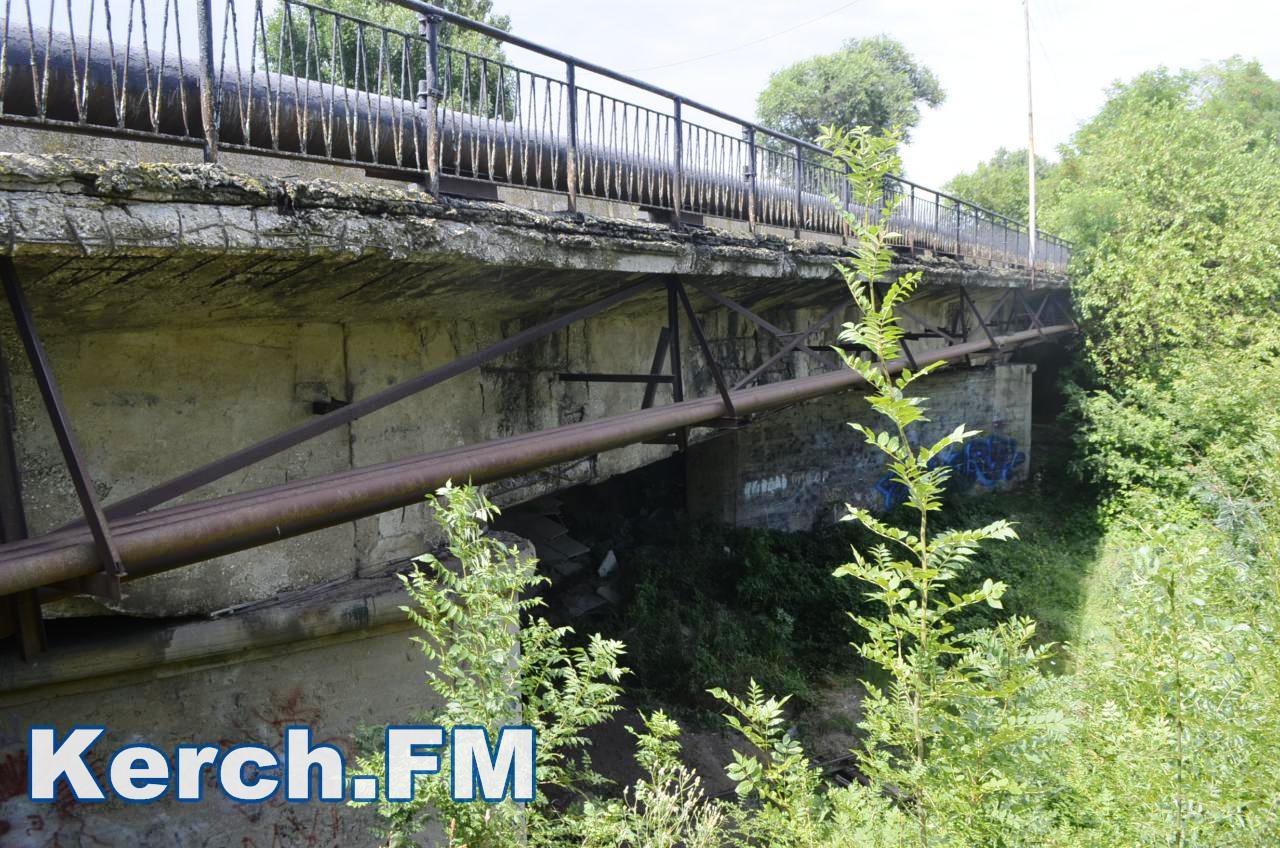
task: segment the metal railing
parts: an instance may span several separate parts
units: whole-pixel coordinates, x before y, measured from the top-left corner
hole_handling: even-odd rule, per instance
[[[848,197],[843,169],[815,144],[768,129],[664,89],[416,0],[383,0],[402,21],[384,24],[343,14],[303,0],[8,0],[0,54],[0,121],[202,146],[209,161],[223,149],[349,164],[425,182],[434,192],[485,183],[564,193],[571,211],[582,197],[614,200],[664,212],[676,225],[706,215],[805,233],[845,236],[845,224],[834,202]],[[900,195],[894,222],[900,247],[1026,267],[1031,250],[1025,224],[898,177],[888,189]],[[1039,231],[1035,245],[1036,268],[1060,272],[1071,256],[1069,243]],[[441,37],[442,26],[471,32],[469,50]],[[519,50],[537,68],[518,66],[504,54]]]

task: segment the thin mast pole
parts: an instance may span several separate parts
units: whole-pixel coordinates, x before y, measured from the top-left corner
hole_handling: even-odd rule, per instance
[[[1023,0],[1026,56],[1028,123],[1028,173],[1029,195],[1028,218],[1028,259],[1033,286],[1035,277],[1036,249],[1038,237],[1036,222],[1036,156],[1035,152],[1031,57],[1031,39],[1029,5],[1030,0]]]

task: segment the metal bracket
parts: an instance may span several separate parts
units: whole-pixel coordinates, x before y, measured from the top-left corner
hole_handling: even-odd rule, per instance
[[[1044,338],[1043,325],[1040,320],[1040,314],[1048,300],[1048,295],[1042,300],[1039,308],[1033,312],[1025,295],[1019,288],[1017,295],[1017,299],[1022,307],[1028,319],[1031,328],[1036,330],[1041,338]]]
[[[777,339],[783,341],[793,335],[764,319],[746,307],[694,281],[692,285],[700,293],[718,304],[735,312],[745,317]],[[814,351],[801,347],[800,350],[825,366],[830,364]]]
[[[125,573],[91,479],[85,467],[58,387],[11,258],[3,256],[0,260],[0,275],[17,328],[79,500],[90,529],[106,580],[97,589],[116,601],[120,598],[119,580]]]
[[[671,338],[670,329],[664,325],[660,331],[649,373],[654,376],[662,375],[662,367],[668,356],[668,349]],[[650,383],[646,386],[641,406],[641,409],[647,409],[653,406],[656,397],[657,383]],[[671,376],[671,382],[674,383],[674,377],[670,375],[664,376]]]
[[[805,345],[807,340],[815,333],[826,326],[847,308],[848,304],[842,302],[804,331],[796,335],[780,350],[751,372],[736,383],[733,387],[734,391],[743,388],[753,382],[778,361],[797,349],[811,353],[815,353]]]
[[[979,324],[986,335],[992,347],[998,353],[1003,351],[1001,347],[992,333],[986,321],[970,296],[968,295],[967,290],[964,286],[959,286],[960,295],[963,303],[967,304]]]
[[[672,387],[673,403],[681,403],[684,399],[684,388],[681,358],[678,299],[676,290],[677,280],[672,277],[667,279],[667,302],[668,322],[667,326],[670,337],[669,352],[670,372],[673,378]],[[680,451],[686,450],[688,445],[688,428],[682,428],[675,435]]]
[[[922,327],[926,333],[933,337],[939,337],[954,344],[960,341],[962,337],[940,327],[931,325],[918,315],[900,303],[897,308],[904,316],[914,321]]]
[[[4,351],[0,349],[0,542],[8,543],[23,540],[29,536],[22,495],[21,480],[13,434],[16,418],[12,400],[12,393]],[[28,590],[0,600],[0,636],[11,628],[17,639],[20,652],[24,660],[29,661],[47,649],[47,639],[37,590]]]
[[[497,184],[486,180],[445,175],[441,175],[438,180],[438,194],[461,197],[474,200],[497,201],[501,199],[499,193]]]
[[[557,375],[559,380],[566,382],[595,382],[618,383],[639,383],[650,384],[671,383],[675,380],[671,375],[657,374],[606,373],[602,372],[562,372]]]
[[[738,418],[727,383],[706,338],[702,325],[695,312],[684,288],[678,278],[673,278],[672,283],[690,321],[691,328],[706,360],[724,405],[728,417],[734,419]]]

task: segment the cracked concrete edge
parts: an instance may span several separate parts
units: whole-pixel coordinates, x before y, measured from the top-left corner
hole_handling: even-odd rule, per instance
[[[835,278],[832,262],[851,253],[844,245],[702,228],[676,231],[663,224],[538,211],[499,202],[433,197],[422,191],[383,184],[251,175],[210,164],[136,162],[82,158],[63,154],[0,153],[0,190],[7,197],[0,219],[0,250],[7,254],[140,255],[187,249],[222,254],[270,252],[276,255],[382,255],[412,261],[450,252],[489,262],[530,267],[618,267],[618,256],[646,257],[659,273],[729,273],[768,277]],[[900,269],[926,271],[933,280],[1000,286],[1025,285],[1028,275],[1019,269],[957,261],[948,257],[916,253],[901,256]],[[1062,285],[1062,277],[1039,275],[1042,285]]]

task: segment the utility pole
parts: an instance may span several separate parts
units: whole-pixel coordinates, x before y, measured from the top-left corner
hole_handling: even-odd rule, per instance
[[[1031,64],[1031,39],[1029,5],[1030,0],[1023,0],[1026,53],[1028,126],[1028,172],[1029,194],[1028,219],[1028,259],[1031,272],[1032,285],[1034,286],[1037,236],[1036,219],[1036,159],[1034,139],[1034,127]]]

